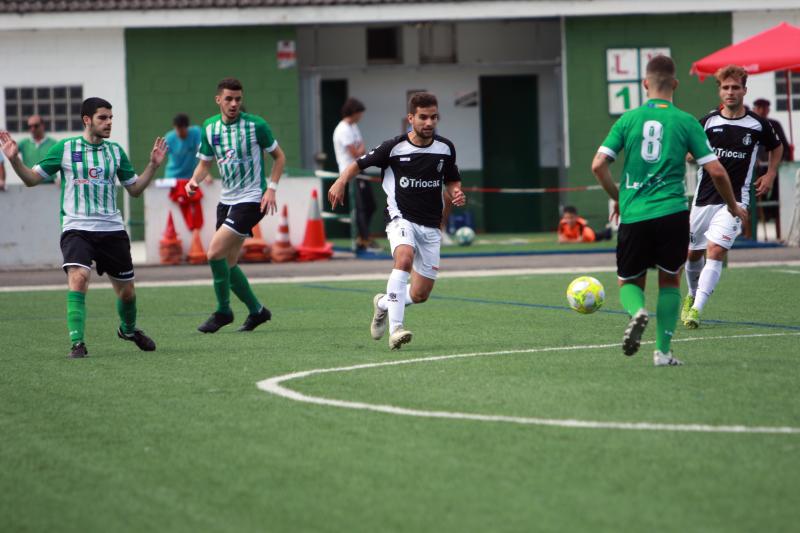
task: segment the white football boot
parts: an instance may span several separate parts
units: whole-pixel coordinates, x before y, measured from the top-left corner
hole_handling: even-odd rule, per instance
[[[672,355],[672,351],[670,351],[665,354],[658,350],[655,350],[653,356],[654,366],[678,366],[683,365],[682,361],[676,358]]]
[[[391,350],[399,350],[403,344],[407,344],[412,340],[413,336],[412,332],[404,329],[402,325],[394,330],[391,334],[389,340],[389,346]]]
[[[387,321],[388,311],[381,310],[378,304],[379,300],[385,295],[382,293],[374,295],[373,302],[373,316],[370,328],[372,338],[375,340],[381,339],[384,334],[387,327]]]

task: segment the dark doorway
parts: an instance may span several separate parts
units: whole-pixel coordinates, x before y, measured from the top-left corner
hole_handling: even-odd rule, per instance
[[[348,83],[346,79],[341,80],[321,80],[320,85],[321,117],[322,147],[327,156],[323,169],[337,173],[338,169],[332,138],[335,129],[341,119],[341,109],[348,96]]]
[[[483,167],[483,186],[488,187],[517,188],[541,187],[544,181],[540,175],[538,103],[537,77],[533,75],[513,75],[509,76],[484,76],[480,78],[480,102]],[[531,232],[543,230],[542,220],[543,202],[548,201],[544,195],[488,193],[484,195],[484,207],[485,227],[487,232]]]

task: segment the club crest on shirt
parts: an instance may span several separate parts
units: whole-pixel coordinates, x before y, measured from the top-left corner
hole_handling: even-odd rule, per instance
[[[742,142],[744,146],[748,146],[752,144],[752,141],[751,134],[749,133],[745,135],[742,141]]]
[[[82,152],[78,151],[73,151],[71,154],[71,158],[72,162],[82,162]]]
[[[219,145],[221,144],[220,135],[221,134],[212,134],[212,143],[210,143],[214,146]]]
[[[443,159],[440,159],[438,164],[437,167],[437,173],[441,173],[442,169],[443,169],[444,161]]]

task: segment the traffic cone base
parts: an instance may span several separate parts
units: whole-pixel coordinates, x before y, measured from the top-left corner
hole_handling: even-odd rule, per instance
[[[160,260],[161,264],[175,265],[182,263],[182,242],[178,237],[175,228],[172,213],[168,212],[167,225],[159,243]]]
[[[257,223],[252,229],[253,236],[246,238],[242,246],[240,261],[247,262],[268,262],[270,259],[270,250],[269,246],[263,238],[260,227]]]
[[[326,241],[323,221],[321,216],[317,192],[315,188],[312,192],[312,199],[309,212],[304,239],[302,244],[298,249],[298,261],[304,261],[324,260],[332,258],[333,253],[333,244]]]
[[[291,245],[289,237],[288,220],[288,209],[285,204],[282,210],[280,223],[274,244],[271,251],[271,261],[274,263],[279,263],[295,261],[297,257],[297,250]]]
[[[192,231],[192,241],[190,250],[187,256],[187,261],[191,264],[205,264],[207,261],[207,257],[202,245],[199,228]]]

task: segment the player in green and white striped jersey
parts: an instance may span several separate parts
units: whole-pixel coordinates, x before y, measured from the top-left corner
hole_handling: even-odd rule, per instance
[[[241,83],[233,78],[224,78],[218,85],[215,100],[221,113],[206,120],[203,125],[203,134],[198,155],[200,161],[186,187],[187,194],[193,194],[208,175],[212,161],[216,160],[222,180],[222,193],[217,209],[216,232],[209,246],[207,255],[212,272],[217,308],[210,318],[197,328],[202,332],[211,334],[234,320],[230,302],[231,290],[248,307],[249,315],[238,331],[250,331],[271,318],[271,313],[255,296],[244,273],[237,264],[240,250],[245,239],[265,214],[274,214],[277,210],[276,191],[285,163],[285,155],[274,138],[268,123],[258,116],[242,112],[241,108],[243,92]],[[265,150],[274,160],[268,183],[266,177]]]
[[[75,358],[85,357],[88,353],[84,340],[85,318],[85,300],[93,260],[99,275],[107,273],[118,297],[117,308],[121,323],[117,333],[120,338],[133,342],[143,351],[155,351],[155,343],[136,326],[136,302],[130,244],[116,200],[118,180],[134,198],[140,196],[151,180],[166,154],[166,145],[163,139],[157,138],[151,153],[149,163],[141,175],[137,176],[124,150],[116,143],[105,140],[110,136],[113,116],[110,103],[100,98],[89,98],[82,103],[81,114],[85,129],[83,135],[62,140],[50,149],[45,158],[31,169],[21,161],[17,144],[6,131],[0,132],[0,146],[16,172],[27,186],[34,186],[59,173],[62,190],[60,212],[62,227],[61,246],[64,259],[63,267],[68,276],[67,320],[72,348],[69,356]]]

